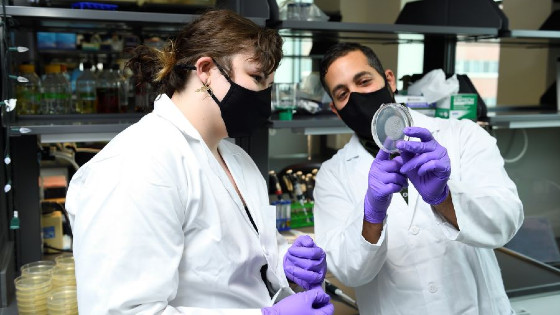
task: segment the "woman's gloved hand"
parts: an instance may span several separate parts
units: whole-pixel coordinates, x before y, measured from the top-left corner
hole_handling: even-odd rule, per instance
[[[419,127],[406,127],[403,132],[408,136],[420,138],[421,142],[413,141],[398,141],[397,146],[401,153],[404,164],[399,170],[409,178],[420,194],[425,202],[432,205],[436,205],[441,203],[447,198],[449,191],[447,184],[451,171],[450,160],[446,149],[435,140],[429,130]]]
[[[386,216],[386,213],[391,201],[393,193],[398,192],[404,187],[408,185],[406,177],[399,173],[399,170],[403,164],[401,156],[390,160],[390,154],[380,149],[370,167],[368,178],[368,187],[364,201],[364,219],[371,223],[382,223]]]
[[[314,243],[311,237],[307,235],[302,235],[297,238],[289,249],[284,257],[283,265],[286,276],[289,280],[297,284],[307,290],[321,285],[325,277],[327,269],[326,262],[326,256],[324,251]]]
[[[334,312],[334,306],[329,302],[330,298],[321,288],[317,288],[307,291],[298,293],[285,298],[271,307],[268,307],[261,309],[263,315],[332,315]]]

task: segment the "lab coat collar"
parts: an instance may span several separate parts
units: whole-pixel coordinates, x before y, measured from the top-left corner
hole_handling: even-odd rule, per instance
[[[161,94],[156,97],[154,103],[154,107],[153,114],[167,120],[177,128],[187,137],[195,140],[202,141],[202,137],[198,131],[178,108],[176,104],[165,94]]]

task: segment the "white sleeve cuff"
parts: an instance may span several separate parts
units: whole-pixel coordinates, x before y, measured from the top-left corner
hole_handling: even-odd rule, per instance
[[[435,210],[433,206],[432,207],[432,211],[437,224],[440,228],[444,235],[450,240],[457,240],[458,235],[461,232],[450,223],[439,213]]]
[[[366,240],[363,236],[364,235],[360,235],[361,243],[362,244],[360,244],[362,248],[368,251],[376,251],[383,245],[385,237],[387,226],[387,217],[386,217],[383,222],[383,229],[382,229],[380,237],[377,243],[373,244]]]

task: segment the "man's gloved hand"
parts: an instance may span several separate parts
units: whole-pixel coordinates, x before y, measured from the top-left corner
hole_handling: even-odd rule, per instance
[[[307,290],[321,285],[325,277],[327,269],[326,262],[326,256],[324,251],[314,243],[311,237],[307,235],[302,235],[297,238],[289,249],[284,257],[283,265],[286,276],[290,280]]]
[[[392,198],[392,194],[399,191],[408,185],[406,177],[399,173],[399,170],[403,164],[401,156],[390,160],[390,154],[382,150],[379,150],[370,168],[368,179],[368,187],[364,201],[364,219],[371,223],[382,223],[386,216],[386,213]]]
[[[450,160],[446,149],[435,140],[429,130],[419,127],[406,127],[403,132],[408,136],[420,138],[421,142],[413,141],[398,141],[397,146],[401,153],[404,164],[399,170],[409,178],[420,194],[425,202],[432,205],[436,205],[441,203],[447,198],[449,191],[447,184],[451,171]]]
[[[307,291],[298,293],[285,298],[271,307],[268,307],[261,309],[263,315],[332,315],[334,312],[334,306],[329,302],[330,298],[321,288],[317,288]]]

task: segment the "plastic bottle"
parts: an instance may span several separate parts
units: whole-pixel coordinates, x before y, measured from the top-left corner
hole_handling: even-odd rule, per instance
[[[111,68],[113,74],[118,83],[119,91],[119,112],[124,113],[128,112],[128,92],[129,86],[128,81],[125,77],[120,70],[120,66],[117,64],[113,64]]]
[[[64,89],[64,93],[61,96],[63,104],[63,108],[61,114],[73,113],[75,110],[73,104],[72,95],[72,90],[70,81],[70,77],[67,72],[67,66],[64,64],[60,64],[60,70],[59,79]]]
[[[76,83],[76,94],[77,98],[76,107],[76,112],[84,114],[95,113],[97,106],[97,93],[96,95],[97,78],[93,72],[91,71],[92,65],[90,62],[84,62],[83,67],[84,69],[81,75],[77,78]]]
[[[41,112],[43,114],[63,114],[67,112],[66,103],[66,99],[68,98],[67,89],[60,73],[60,64],[50,64],[45,66],[45,78],[43,81],[43,96]]]
[[[110,70],[108,66],[104,65],[103,71],[98,75],[96,91],[97,91],[97,113],[118,113],[119,109],[119,88],[118,81]]]
[[[20,75],[28,79],[29,82],[25,83],[17,83],[16,88],[16,97],[18,100],[16,108],[16,113],[19,115],[30,115],[39,114],[40,110],[42,82],[39,77],[35,72],[35,66],[31,64],[23,64],[19,66]]]
[[[77,67],[71,72],[70,77],[70,81],[72,89],[72,93],[75,94],[76,94],[76,82],[77,78],[84,72],[81,70],[80,71],[80,67]]]

